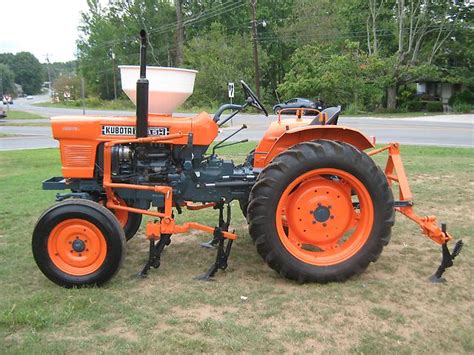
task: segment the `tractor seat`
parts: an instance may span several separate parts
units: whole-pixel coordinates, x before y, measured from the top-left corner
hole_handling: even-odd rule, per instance
[[[341,112],[341,107],[340,105],[336,107],[330,107],[323,110],[322,112],[327,113],[327,118],[328,116],[326,123],[328,125],[337,125],[338,120],[340,112]],[[321,125],[321,123],[319,120],[320,113],[311,121],[310,125]]]

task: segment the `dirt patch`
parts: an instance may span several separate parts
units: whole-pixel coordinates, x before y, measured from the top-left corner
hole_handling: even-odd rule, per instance
[[[131,327],[126,327],[124,324],[118,323],[108,327],[108,329],[102,334],[106,336],[117,337],[121,338],[127,341],[136,342],[140,340],[140,338],[137,333],[130,328]],[[166,326],[163,322],[162,324],[164,328]],[[163,330],[165,329],[160,329]]]
[[[188,309],[184,309],[180,307],[176,307],[172,308],[171,313],[178,318],[185,319],[191,319],[197,321],[202,321],[210,319],[221,321],[228,314],[233,314],[239,311],[239,307],[227,306],[220,306],[218,307],[210,305],[203,304]]]

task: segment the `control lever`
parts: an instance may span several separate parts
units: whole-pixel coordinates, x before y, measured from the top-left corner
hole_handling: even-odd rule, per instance
[[[212,155],[215,155],[215,150],[218,150],[216,149],[226,147],[228,146],[241,143],[246,142],[249,140],[247,139],[237,142],[235,142],[225,145],[222,144],[240,132],[245,129],[247,129],[247,125],[245,124],[243,124],[238,130],[234,132],[223,140],[218,143],[214,146],[212,151]]]

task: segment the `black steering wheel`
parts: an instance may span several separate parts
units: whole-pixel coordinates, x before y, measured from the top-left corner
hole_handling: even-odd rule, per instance
[[[249,103],[252,106],[263,112],[265,116],[269,116],[267,111],[256,95],[250,88],[243,80],[240,80],[242,86],[246,97],[247,98],[251,100]]]

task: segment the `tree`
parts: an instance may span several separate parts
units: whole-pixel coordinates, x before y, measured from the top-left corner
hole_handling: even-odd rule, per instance
[[[43,81],[49,81],[48,70],[50,71],[51,77],[52,82],[53,82],[62,75],[72,75],[76,73],[78,64],[74,59],[73,61],[64,62],[42,63],[43,71]]]
[[[321,98],[326,104],[333,105],[354,106],[374,109],[383,96],[383,85],[377,80],[384,68],[384,64],[368,56],[359,50],[357,42],[346,41],[343,47],[315,45],[308,45],[297,49],[291,58],[291,68],[284,81],[278,88],[280,93],[287,98],[301,96],[311,98]]]
[[[16,89],[14,83],[14,74],[13,72],[8,65],[0,63],[0,96],[4,94],[14,94],[16,93]]]
[[[319,73],[333,84],[318,84],[322,95],[345,101],[352,99],[356,105],[380,106],[383,102],[390,109],[396,109],[399,88],[421,80],[445,80],[451,82],[469,82],[472,78],[472,39],[472,12],[466,2],[454,0],[287,0],[258,0],[256,9],[258,52],[265,59],[260,68],[263,100],[273,101],[273,90],[285,80],[291,83],[280,87],[287,93],[300,91],[307,83],[299,83],[291,74],[300,74],[300,70],[294,70],[293,65],[304,56],[300,50],[309,45],[317,47],[325,56],[315,55],[313,60],[319,60],[318,69],[310,68],[318,72],[324,67],[332,73]],[[196,91],[201,100],[208,102],[225,99],[224,80],[211,72],[214,67],[218,73],[241,73],[248,81],[254,74],[241,69],[240,64],[248,62],[232,42],[235,38],[245,49],[251,42],[250,0],[110,0],[105,8],[100,0],[88,0],[89,9],[83,15],[80,38],[78,42],[80,71],[85,78],[90,92],[108,99],[113,97],[112,83],[117,70],[114,64],[138,64],[137,34],[141,28],[149,33],[148,65],[179,66],[183,63],[201,71]],[[224,63],[238,66],[236,70],[228,68],[224,70],[214,56],[221,58],[223,52],[235,59],[222,58]],[[350,73],[360,76],[340,81],[341,75]],[[354,92],[346,91],[355,81],[361,85]],[[216,41],[222,48],[203,42],[203,38]],[[209,77],[217,80],[218,84],[206,83]],[[346,47],[346,41],[352,42],[353,50]],[[198,87],[205,83],[206,93]],[[253,53],[245,53],[252,59]],[[309,78],[315,82],[321,78]],[[208,73],[204,80],[202,72]]]
[[[174,4],[176,12],[176,49],[175,62],[177,67],[182,66],[183,62],[183,53],[184,31],[183,17],[182,8],[182,0],[174,0]]]
[[[248,82],[253,82],[254,76],[252,50],[252,43],[247,36],[238,34],[230,35],[225,35],[223,26],[214,22],[208,32],[192,39],[185,47],[184,51],[185,61],[185,65],[199,70],[196,81],[195,91],[189,102],[190,105],[203,106],[215,106],[228,101],[227,92],[227,86],[228,82],[232,82],[239,83],[240,78]],[[263,51],[260,60],[261,67],[266,69],[267,58]],[[235,101],[243,101],[244,98],[240,90],[236,90],[236,94]]]
[[[81,93],[81,87],[80,78],[76,75],[61,75],[54,81],[53,88],[54,92],[58,95],[59,100],[63,101],[66,100],[74,100],[79,98]]]
[[[34,55],[28,52],[20,52],[15,55],[15,61],[11,68],[15,74],[15,81],[22,86],[23,91],[27,94],[36,94],[40,92],[42,87],[43,79],[43,69],[40,63]]]
[[[43,81],[43,68],[35,56],[28,52],[20,52],[16,54],[9,53],[0,55],[0,63],[8,65],[13,72],[15,77],[15,83],[22,85],[23,91],[27,94],[36,94],[40,92]]]
[[[117,69],[113,63],[133,65],[138,64],[139,58],[137,41],[139,30],[144,29],[149,33],[148,44],[148,65],[172,65],[173,37],[175,14],[174,8],[169,1],[145,0],[130,1],[126,0],[111,0],[108,7],[103,8],[99,0],[88,0],[88,11],[82,14],[82,22],[80,26],[80,37],[78,41],[78,48],[79,70],[84,77],[90,92],[104,99],[112,99],[114,96],[112,82]],[[112,55],[116,57],[112,61]]]
[[[424,79],[433,75],[440,76],[433,62],[452,34],[457,24],[459,16],[465,11],[463,2],[439,0],[397,0],[395,8],[395,23],[397,46],[397,51],[392,55],[393,65],[391,84],[387,87],[387,109],[392,110],[396,108],[396,99],[398,87],[402,84]],[[436,77],[430,77],[431,81]]]

